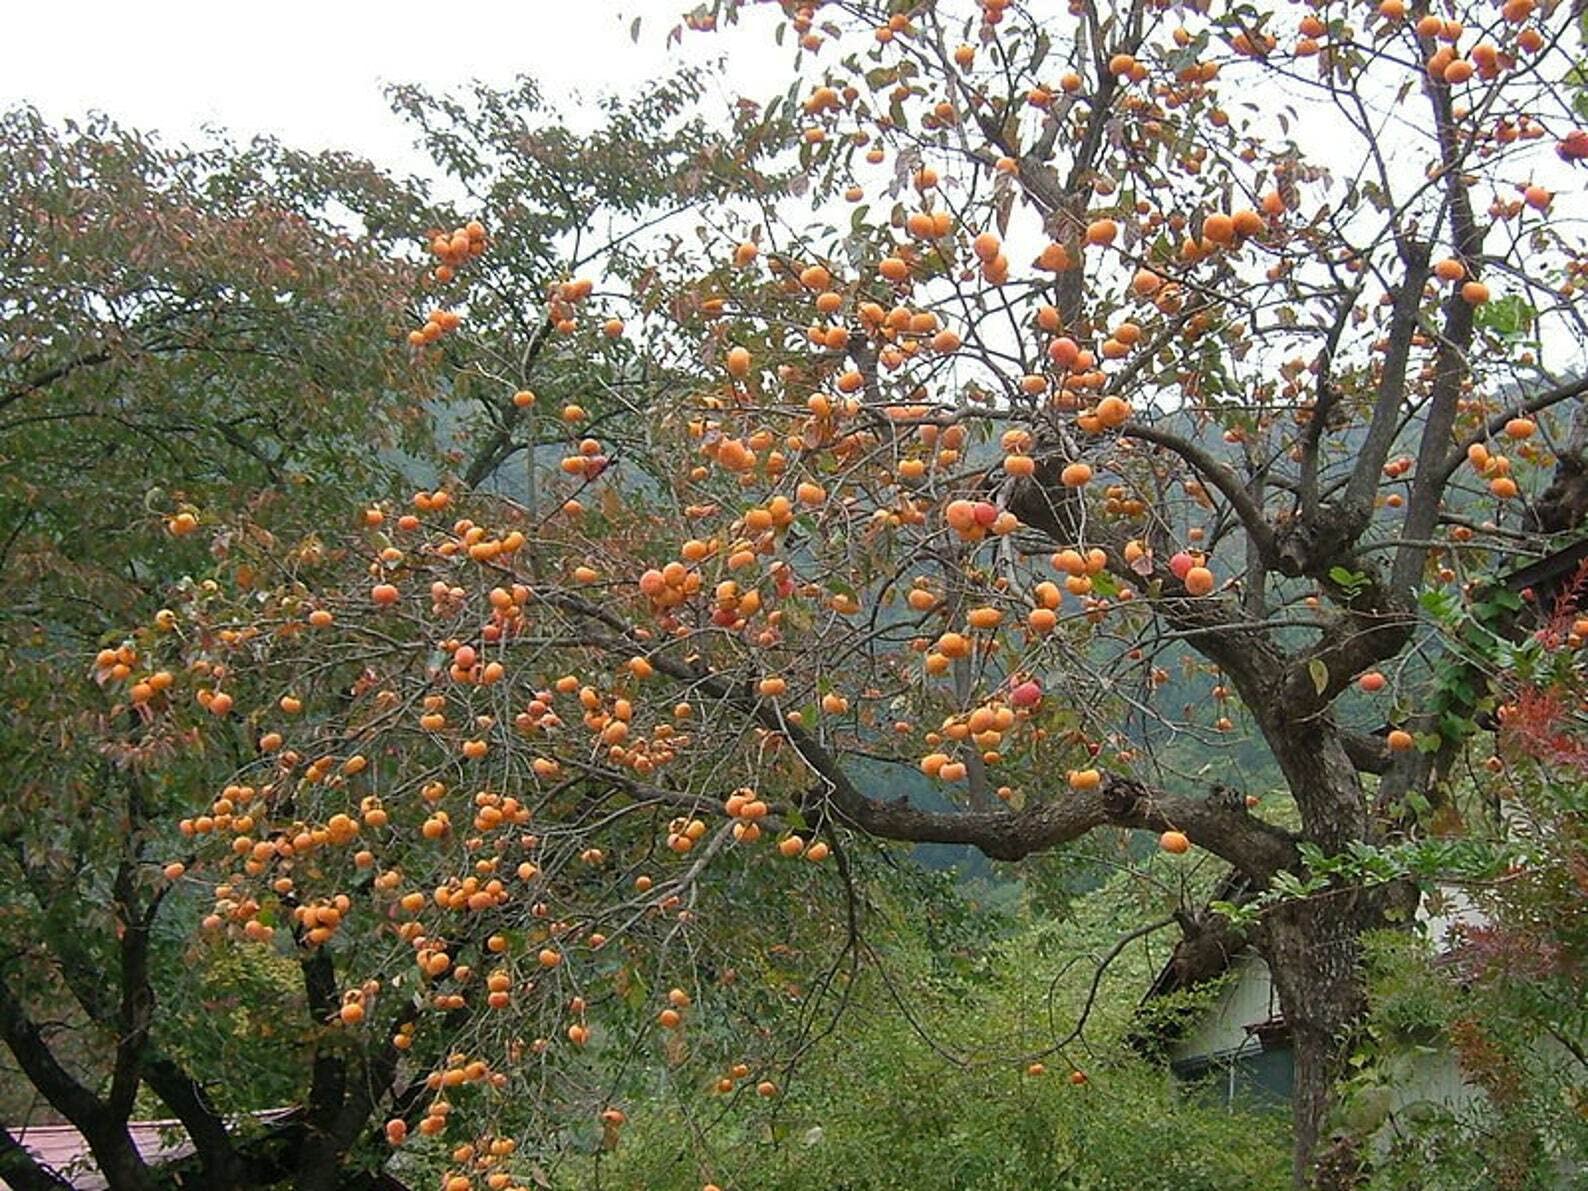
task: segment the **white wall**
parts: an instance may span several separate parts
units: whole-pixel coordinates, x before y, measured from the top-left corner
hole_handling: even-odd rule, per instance
[[[1231,966],[1235,978],[1227,982],[1215,1003],[1209,1007],[1171,1047],[1170,1057],[1176,1061],[1212,1056],[1261,1051],[1261,1044],[1246,1031],[1245,1026],[1267,1021],[1278,1014],[1278,1002],[1266,964],[1255,953],[1247,952],[1235,958]]]

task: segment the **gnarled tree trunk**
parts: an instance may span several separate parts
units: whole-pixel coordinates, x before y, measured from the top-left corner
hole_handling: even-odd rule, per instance
[[[1361,961],[1363,933],[1405,921],[1417,894],[1410,887],[1395,885],[1376,889],[1344,889],[1339,892],[1280,904],[1268,913],[1255,933],[1258,948],[1268,965],[1290,1034],[1295,1064],[1292,1096],[1294,1125],[1293,1178],[1298,1187],[1309,1183],[1332,1105],[1335,1082],[1342,1072],[1349,1036],[1368,1006]]]

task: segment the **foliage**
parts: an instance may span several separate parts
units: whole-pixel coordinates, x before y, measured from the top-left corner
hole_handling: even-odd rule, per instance
[[[889,842],[972,845],[993,861],[1024,861],[1084,839],[1148,901],[1196,926],[1186,889],[1207,889],[1215,856],[1255,894],[1250,940],[1268,961],[1297,1049],[1294,1177],[1305,1178],[1365,994],[1358,962],[1365,934],[1408,917],[1417,855],[1462,826],[1452,774],[1484,704],[1434,675],[1424,644],[1495,560],[1580,530],[1584,425],[1561,417],[1588,385],[1563,374],[1556,343],[1581,325],[1577,195],[1543,186],[1569,14],[1521,0],[1440,17],[1387,0],[1341,15],[1129,3],[1043,15],[1009,3],[893,3],[752,9],[727,1],[692,13],[691,30],[739,21],[792,53],[792,81],[777,97],[737,97],[728,134],[686,116],[703,80],[687,73],[605,113],[611,129],[576,137],[529,84],[459,100],[394,92],[468,205],[369,224],[376,263],[401,228],[430,253],[430,303],[406,321],[407,366],[474,410],[416,494],[373,489],[360,511],[304,508],[292,527],[187,477],[155,557],[125,556],[164,596],[120,609],[126,649],[98,653],[92,754],[26,794],[24,831],[56,837],[60,791],[118,790],[134,845],[84,844],[99,912],[78,964],[39,964],[22,1000],[107,963],[135,993],[142,927],[166,901],[198,910],[198,955],[257,951],[260,975],[296,969],[301,985],[256,981],[294,1036],[268,1049],[300,1073],[304,1116],[281,1135],[304,1189],[388,1162],[440,1172],[446,1190],[525,1185],[623,1138],[681,1134],[696,1158],[776,1117],[832,1113],[842,1154],[877,1135],[800,1082],[851,1004],[1012,1007],[1022,1047],[1033,990],[1010,985],[1030,958],[923,886],[925,959],[891,888]],[[1014,1180],[1012,1162],[1076,1163],[1037,1114],[1005,1121],[1018,1157],[977,1148],[965,1179]],[[74,985],[86,1012],[120,1028],[113,1105],[164,1068],[139,1062],[139,997],[114,1012]],[[1162,1093],[1125,1074],[1119,1119],[1044,1085],[1034,1102],[1083,1129],[1152,1115]],[[972,1018],[965,1086],[993,1094],[1011,1079],[1004,1023]],[[919,1157],[959,1148],[918,1051],[906,1102],[940,1130]],[[1169,1158],[1153,1139],[1077,1179],[1149,1181]],[[1184,1141],[1175,1180],[1262,1179],[1264,1151],[1242,1172]],[[1035,1019],[1029,1053],[1067,1053],[1081,1038],[1059,1017]],[[1285,797],[1261,799],[1209,779],[1247,772],[1282,777]],[[29,894],[38,913],[79,874],[64,855]],[[38,1052],[12,992],[10,1049]],[[365,338],[382,369],[394,327]],[[102,1130],[95,1156],[116,1160],[116,1130]]]
[[[1585,840],[1581,702],[1584,678],[1575,596],[1568,594],[1527,642],[1526,663],[1493,672],[1502,724],[1498,752],[1487,761],[1479,785],[1499,806],[1505,832],[1463,841],[1464,866],[1441,865],[1426,855],[1417,866],[1421,879],[1445,892],[1433,907],[1462,910],[1447,939],[1398,936],[1380,941],[1375,951],[1374,1008],[1365,1028],[1360,1071],[1350,1083],[1346,1109],[1358,1128],[1379,1129],[1381,1155],[1374,1168],[1375,1185],[1549,1187],[1588,1168],[1588,1016],[1581,994],[1588,941],[1583,932]],[[1396,1064],[1412,1053],[1449,1054],[1472,1091],[1466,1103],[1410,1104],[1388,1114]]]
[[[772,1188],[1048,1188],[1271,1187],[1283,1180],[1289,1150],[1284,1123],[1262,1113],[1234,1115],[1175,1093],[1164,1072],[1128,1051],[1121,1041],[1130,1006],[1151,971],[1150,951],[1138,946],[1110,970],[1099,1002],[1108,1009],[1064,1062],[1050,1056],[1036,1075],[1021,1061],[989,1061],[985,1056],[1038,1046],[1045,1035],[1041,1023],[1050,1009],[1067,1021],[1080,1012],[1091,969],[1086,964],[1058,984],[1055,1005],[1045,1005],[1059,970],[1110,945],[1121,925],[1117,882],[1078,901],[1069,921],[1023,926],[984,946],[969,977],[942,981],[933,937],[905,919],[888,938],[888,968],[864,975],[849,993],[850,1005],[834,1033],[804,1064],[773,1112],[726,1122],[703,1153],[686,1139],[716,1114],[681,1096],[653,1101],[614,1150],[599,1157],[600,1178],[620,1186],[691,1189],[704,1182]],[[573,1166],[571,1185],[593,1183],[593,1167]],[[1071,1083],[1072,1061],[1085,1064],[1085,1083]],[[899,988],[909,989],[907,1017],[893,998]]]
[[[202,1045],[192,1024],[212,1019],[182,976],[196,914],[163,905],[147,850],[169,851],[170,824],[196,788],[224,777],[238,757],[151,725],[134,709],[113,709],[84,658],[122,645],[127,624],[154,619],[174,576],[207,573],[229,546],[204,520],[248,512],[248,533],[268,538],[274,528],[350,513],[355,492],[383,475],[373,445],[418,447],[428,437],[418,407],[423,382],[394,339],[415,272],[392,257],[393,241],[351,234],[340,220],[350,211],[389,223],[414,205],[402,190],[354,158],[296,154],[268,141],[191,150],[169,147],[101,118],[53,129],[27,108],[0,117],[0,166],[9,182],[0,217],[0,460],[9,481],[0,495],[0,752],[11,780],[0,808],[0,885],[7,905],[5,983],[72,1030],[56,1041],[92,1085],[107,1077],[115,1038],[129,1027],[114,1009],[128,939],[137,939],[166,1019],[155,1030],[167,1044]],[[239,1107],[270,1091],[273,1074],[262,1062]],[[239,1045],[224,1029],[203,1040]]]

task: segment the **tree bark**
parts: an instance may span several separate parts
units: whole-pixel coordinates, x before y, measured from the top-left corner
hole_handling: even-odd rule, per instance
[[[1359,970],[1360,946],[1357,920],[1347,896],[1281,904],[1272,911],[1259,931],[1260,949],[1268,965],[1290,1033],[1295,1065],[1292,1100],[1294,1126],[1293,1179],[1297,1188],[1306,1184],[1332,1101],[1332,1085],[1340,1068],[1339,1041],[1367,1006]]]
[[[1408,921],[1417,896],[1414,887],[1398,883],[1371,889],[1343,888],[1305,899],[1281,902],[1267,913],[1255,933],[1259,951],[1268,965],[1290,1035],[1295,1065],[1292,1099],[1294,1124],[1293,1179],[1297,1188],[1309,1185],[1332,1105],[1334,1083],[1342,1072],[1351,1033],[1368,1008],[1362,964],[1363,933]]]
[[[146,1057],[143,1076],[145,1082],[183,1124],[195,1148],[195,1156],[200,1165],[202,1185],[215,1191],[233,1191],[250,1185],[244,1162],[234,1147],[225,1122],[206,1101],[202,1087],[175,1063],[160,1057]]]

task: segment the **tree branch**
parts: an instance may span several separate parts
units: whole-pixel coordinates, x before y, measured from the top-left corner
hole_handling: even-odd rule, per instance
[[[124,1118],[130,1115],[141,1076],[141,1061],[153,1013],[154,995],[149,982],[148,955],[149,923],[136,909],[136,893],[133,883],[133,860],[129,855],[119,863],[113,884],[116,912],[120,928],[120,1002],[116,1020],[117,1046],[107,1104],[109,1112]],[[135,809],[132,818],[142,818]]]
[[[1403,240],[1400,246],[1405,273],[1394,298],[1387,350],[1367,435],[1358,454],[1341,505],[1343,515],[1338,539],[1325,551],[1326,555],[1355,540],[1370,521],[1383,465],[1394,442],[1405,397],[1405,378],[1412,343],[1418,324],[1418,314],[1428,273],[1429,247],[1425,244],[1412,244]]]
[[[491,435],[475,454],[464,474],[464,483],[471,488],[476,487],[493,472],[506,456],[502,453],[511,446],[513,425],[522,413],[514,404],[510,393],[496,409],[496,426]],[[550,337],[554,325],[549,315],[537,328],[524,353],[520,383],[526,382],[531,369]]]
[[[1469,376],[1468,353],[1475,331],[1475,308],[1457,289],[1445,301],[1443,331],[1436,350],[1435,369],[1413,480],[1401,532],[1404,544],[1394,558],[1391,580],[1395,593],[1408,593],[1426,565],[1427,548],[1420,545],[1434,530],[1448,477],[1439,475],[1454,429],[1463,381]],[[1473,276],[1482,253],[1485,233],[1476,220],[1467,186],[1461,175],[1462,152],[1453,115],[1449,86],[1441,80],[1426,83],[1436,125],[1456,256]]]
[[[1302,458],[1300,463],[1299,494],[1302,519],[1308,522],[1315,520],[1318,510],[1318,479],[1321,441],[1334,405],[1339,399],[1339,388],[1333,383],[1332,361],[1360,291],[1360,286],[1347,294],[1327,334],[1324,345],[1320,352],[1316,396],[1310,418],[1302,434]]]
[[[830,810],[838,820],[878,837],[902,841],[970,844],[994,860],[1016,860],[1077,838],[1098,827],[1113,826],[1153,831],[1177,830],[1264,884],[1277,872],[1300,864],[1293,837],[1285,830],[1215,802],[1166,793],[1119,776],[1107,775],[1098,789],[1089,792],[1061,791],[1049,802],[1020,811],[930,812],[913,808],[905,797],[887,802],[860,792],[834,755],[805,728],[786,720],[776,702],[758,699],[751,684],[737,683],[661,652],[647,654],[654,669],[726,704],[788,740],[823,784],[807,801],[808,808]],[[618,631],[623,638],[591,642],[618,654],[646,647],[614,614],[574,594],[549,592],[545,600]]]
[[[839,819],[874,836],[901,841],[970,844],[992,859],[1014,861],[1078,838],[1096,828],[1110,826],[1159,832],[1177,830],[1261,883],[1300,862],[1290,833],[1246,814],[1206,800],[1157,791],[1133,780],[1109,774],[1097,790],[1088,792],[1061,791],[1042,804],[1017,812],[936,812],[916,809],[903,797],[888,802],[861,793],[819,745],[791,726],[791,740],[826,783],[822,795]]]
[[[1121,435],[1154,443],[1179,455],[1200,475],[1209,480],[1227,500],[1240,519],[1252,543],[1265,561],[1272,557],[1275,541],[1273,531],[1247,487],[1232,469],[1199,445],[1171,432],[1131,421],[1122,428]]]
[[[193,1143],[207,1185],[218,1188],[233,1186],[241,1181],[242,1167],[225,1120],[210,1105],[202,1088],[185,1070],[171,1060],[155,1055],[146,1055],[143,1065],[143,1080],[183,1125]]]
[[[81,369],[94,367],[107,362],[113,357],[108,349],[84,354],[34,374],[0,395],[0,410],[29,395],[43,389]]]
[[[1394,762],[1394,756],[1383,738],[1369,733],[1341,731],[1341,742],[1352,763],[1359,772],[1382,775],[1389,771]]]
[[[1516,417],[1539,413],[1563,402],[1588,394],[1588,372],[1581,377],[1558,385],[1497,414],[1480,430],[1473,433],[1459,443],[1436,469],[1436,477],[1443,486],[1467,460],[1467,451],[1472,446],[1486,441],[1501,433],[1507,422]]]
[[[126,1118],[112,1115],[100,1099],[62,1067],[50,1049],[37,1025],[31,1020],[9,982],[0,982],[0,1035],[32,1085],[84,1136],[102,1172],[114,1187],[140,1191],[149,1185],[149,1172],[126,1130]]]
[[[38,1027],[28,1015],[9,981],[0,984],[0,1034],[30,1082],[62,1116],[83,1132],[103,1113],[104,1105],[91,1090],[76,1080],[56,1059]]]

